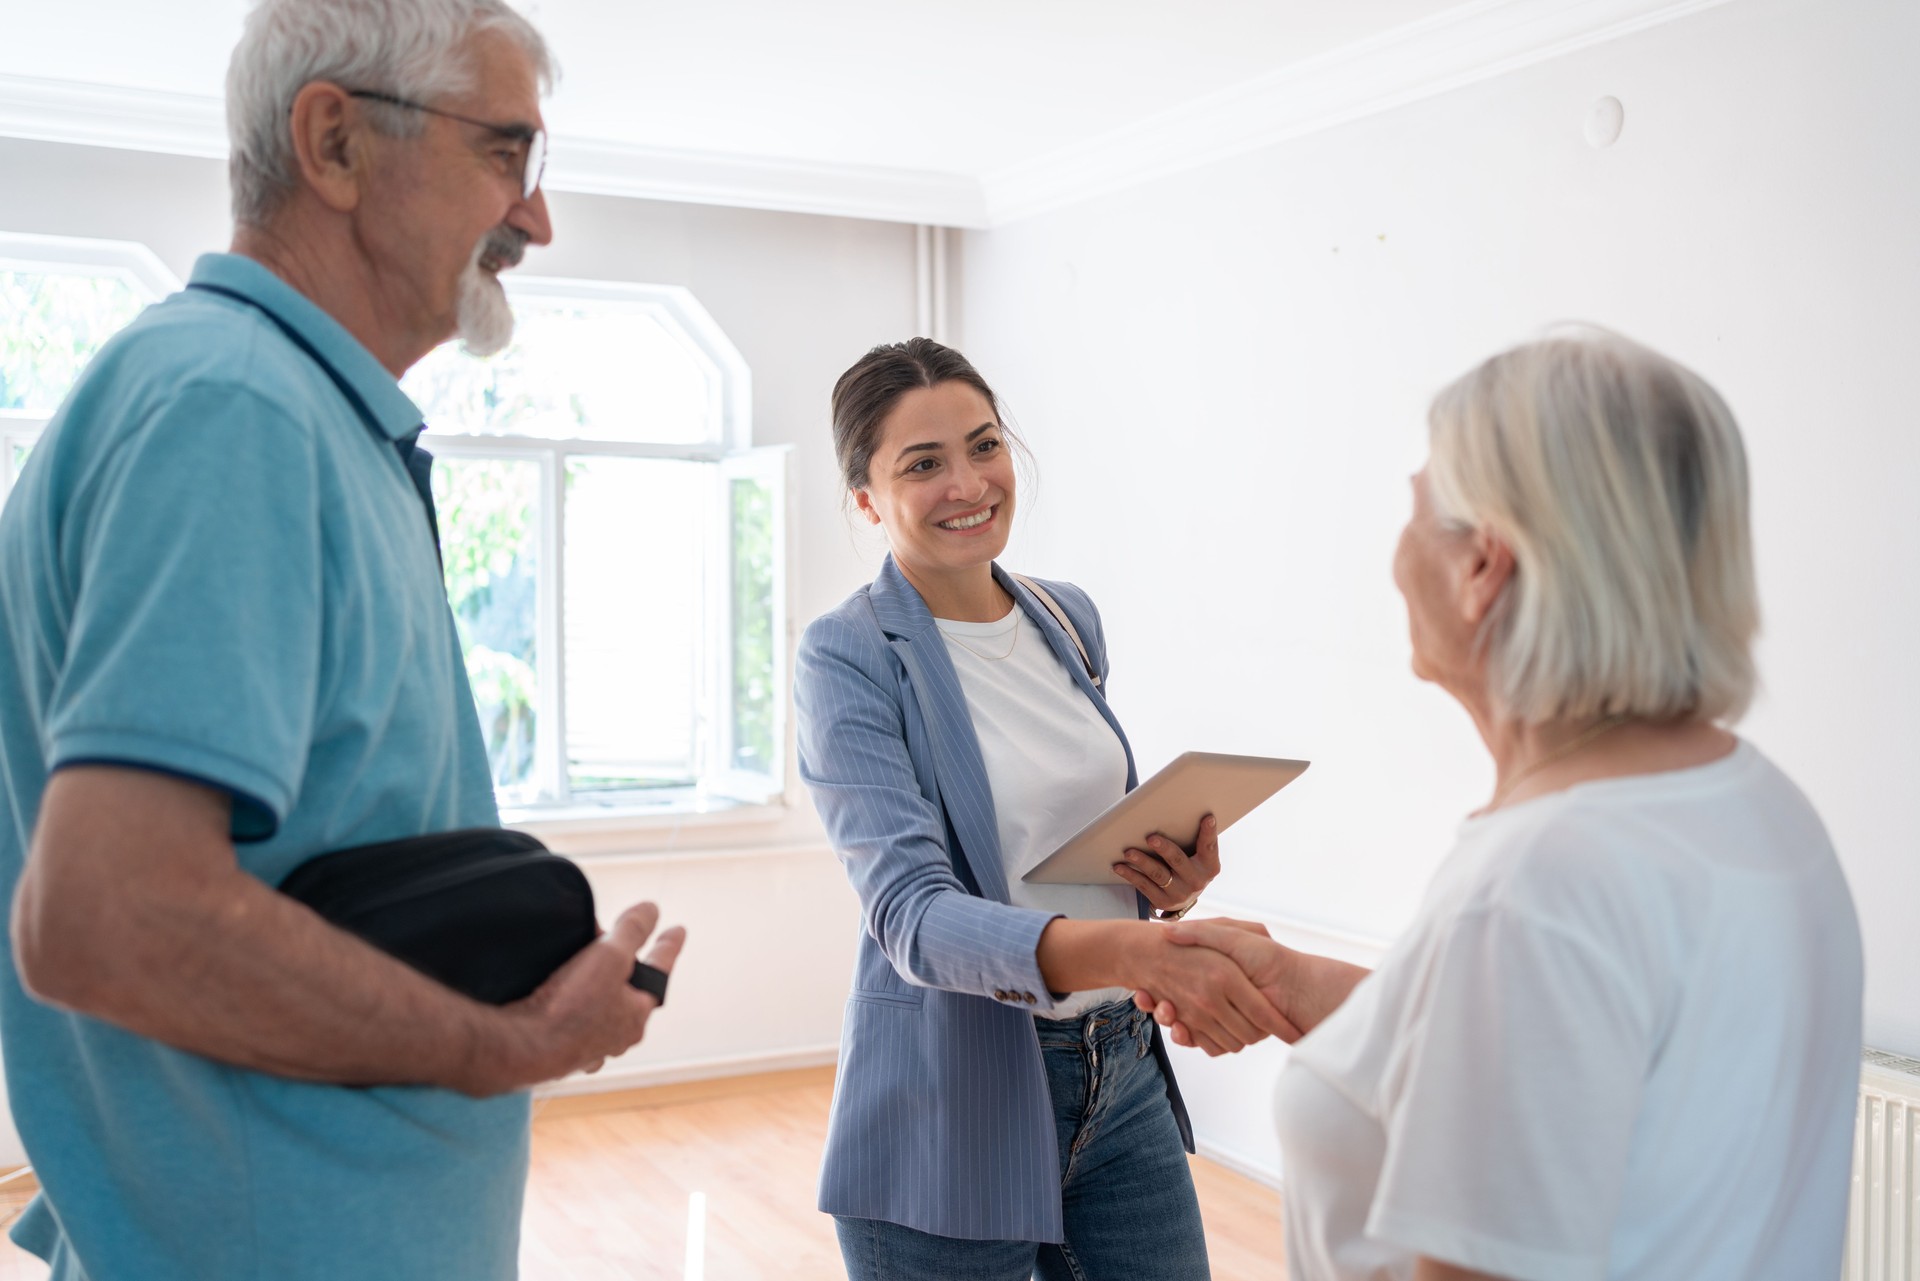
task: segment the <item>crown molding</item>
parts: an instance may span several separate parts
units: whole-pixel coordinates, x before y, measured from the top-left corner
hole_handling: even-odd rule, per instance
[[[0,136],[69,144],[98,146],[210,158],[225,158],[228,149],[222,102],[218,99],[182,93],[0,74]]]
[[[819,163],[651,147],[556,135],[545,185],[550,190],[959,227],[985,227],[985,203],[979,181],[968,176],[883,167]],[[228,151],[223,102],[199,95],[0,74],[0,135],[31,140],[224,159]]]
[[[1108,133],[993,172],[984,179],[988,225],[998,226],[1350,122],[1717,6],[1729,0],[1473,0],[1440,13],[1231,86]]]
[[[986,202],[980,182],[970,176],[885,167],[821,163],[555,137],[546,185],[553,190],[944,226],[985,228]]]
[[[1725,0],[1471,0],[1449,10],[1223,89],[1130,125],[991,173],[982,181],[967,175],[673,149],[557,136],[546,184],[551,190],[971,228],[998,226],[1350,122],[1729,2]],[[208,157],[227,154],[223,104],[213,97],[0,74],[0,136]]]

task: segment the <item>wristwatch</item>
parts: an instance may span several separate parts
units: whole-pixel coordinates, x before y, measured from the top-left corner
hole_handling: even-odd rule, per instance
[[[1183,906],[1170,911],[1165,910],[1155,907],[1150,910],[1150,919],[1161,922],[1171,922],[1180,920],[1197,906],[1199,895]]]

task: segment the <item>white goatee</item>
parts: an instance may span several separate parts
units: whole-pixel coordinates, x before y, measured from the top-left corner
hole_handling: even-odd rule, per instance
[[[524,239],[510,229],[495,229],[477,243],[469,263],[460,277],[456,311],[457,334],[467,352],[477,357],[487,357],[498,353],[508,345],[513,335],[514,316],[503,287],[495,274],[479,265],[483,257],[490,257],[503,269],[517,263],[523,254]]]

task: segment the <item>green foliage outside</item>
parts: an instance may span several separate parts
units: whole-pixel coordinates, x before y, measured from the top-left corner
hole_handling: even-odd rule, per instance
[[[549,437],[583,434],[587,415],[577,395],[556,390],[532,356],[529,345],[567,341],[564,325],[585,323],[589,318],[575,310],[517,307],[516,338],[503,352],[484,360],[470,355],[457,343],[444,343],[408,371],[402,387],[422,408],[430,428],[479,435],[518,435]]]
[[[773,600],[774,506],[772,493],[762,481],[737,478],[731,482],[732,545],[733,701],[733,768],[758,772],[772,772],[775,759],[773,667],[775,628]]]
[[[532,527],[539,470],[537,464],[513,460],[448,458],[435,461],[434,486],[442,538],[445,579],[497,787],[508,790],[527,787],[532,776],[537,695],[534,598],[537,570]]]
[[[537,470],[529,464],[493,459],[437,459],[434,470],[435,498],[442,530],[444,570],[449,598],[458,607],[463,604],[482,607],[489,602],[494,581],[510,574],[530,538],[531,476],[520,474]]]
[[[135,289],[120,277],[0,269],[0,410],[17,410],[36,415],[50,415],[62,401],[80,373],[107,340],[140,312],[144,303]]]
[[[445,578],[493,771],[504,800],[532,799],[538,681],[535,643],[539,466],[531,461],[448,457],[435,461],[434,487],[443,547]],[[104,343],[138,315],[144,304],[139,293],[121,277],[0,269],[0,408],[37,416],[51,415]],[[764,773],[774,770],[774,504],[772,491],[760,480],[736,479],[730,485],[733,651],[732,768]],[[450,343],[417,365],[404,385],[437,429],[468,434],[568,435],[585,429],[589,413],[577,394],[553,391],[515,344],[491,360],[474,359]],[[660,780],[575,778],[574,787],[646,785]],[[558,328],[587,318],[562,308],[538,319]],[[15,444],[11,461],[15,476],[32,446]],[[570,488],[580,461],[568,458],[566,481]]]

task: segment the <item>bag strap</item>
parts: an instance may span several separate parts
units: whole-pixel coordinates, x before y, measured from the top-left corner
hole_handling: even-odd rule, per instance
[[[1079,654],[1093,685],[1097,688],[1101,686],[1101,679],[1092,662],[1088,651],[1072,622],[1062,607],[1033,579],[1014,572],[1011,577],[1033,594],[1063,628]]]

